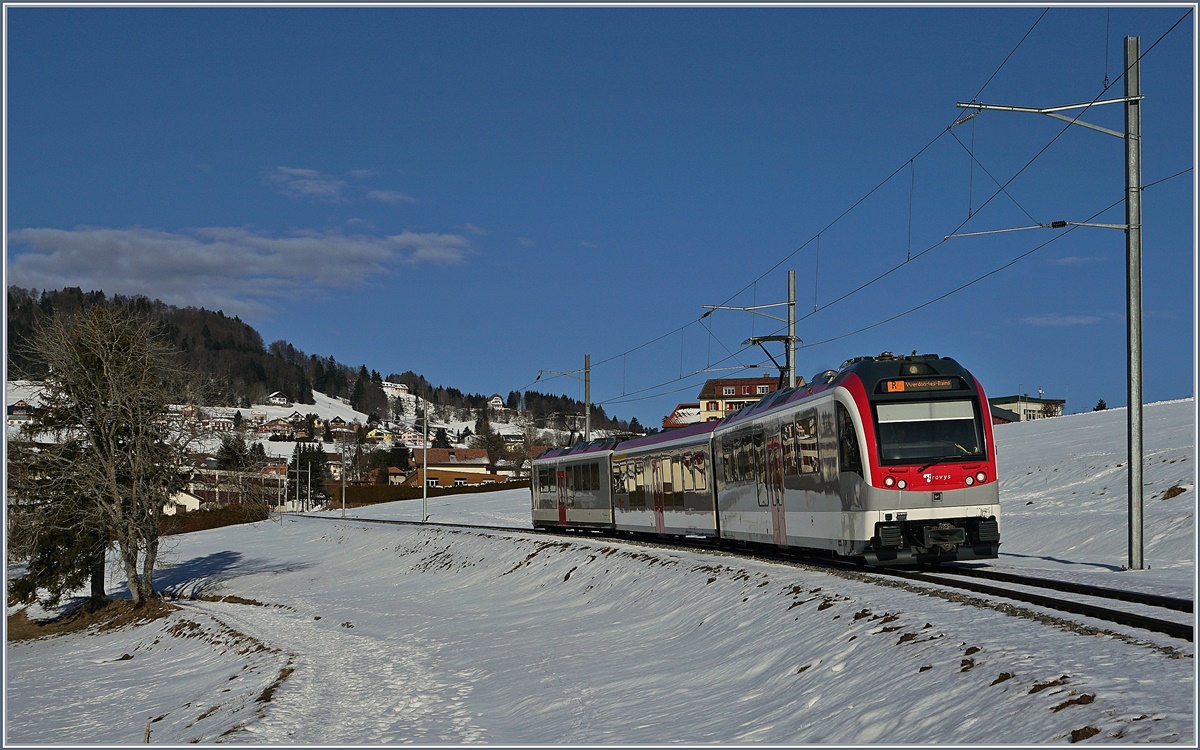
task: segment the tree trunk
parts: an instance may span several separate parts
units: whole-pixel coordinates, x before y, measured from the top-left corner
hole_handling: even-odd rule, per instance
[[[104,550],[101,550],[93,559],[91,563],[90,584],[91,591],[90,595],[92,600],[98,602],[106,600],[107,598],[105,583],[105,575],[106,571]]]
[[[142,590],[136,564],[136,552],[134,552],[132,558],[127,550],[123,546],[121,550],[121,557],[129,591],[134,605],[139,606],[142,602]]]
[[[153,586],[153,569],[156,561],[159,541],[156,536],[148,541],[143,560],[143,570],[140,583],[142,587],[142,598],[147,602],[158,598]]]

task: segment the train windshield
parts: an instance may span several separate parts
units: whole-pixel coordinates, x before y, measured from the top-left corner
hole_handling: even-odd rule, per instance
[[[928,460],[983,459],[984,450],[980,427],[973,403],[968,400],[885,403],[876,404],[881,462],[885,464],[909,463]]]

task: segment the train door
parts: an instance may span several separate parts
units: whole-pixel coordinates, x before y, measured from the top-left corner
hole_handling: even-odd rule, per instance
[[[651,483],[654,507],[654,517],[655,531],[660,534],[665,533],[665,517],[664,513],[665,493],[662,460],[656,458],[651,461]]]
[[[567,475],[565,467],[559,467],[556,471],[557,496],[559,523],[565,526],[567,522],[567,504],[566,495]]]
[[[773,540],[776,545],[785,546],[787,542],[786,537],[785,509],[784,502],[783,459],[781,442],[779,434],[773,434],[766,439],[766,460],[764,480],[760,486],[765,485],[765,492],[770,508],[773,536]]]

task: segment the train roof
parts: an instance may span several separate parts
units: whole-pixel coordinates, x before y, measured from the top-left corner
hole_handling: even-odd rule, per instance
[[[812,383],[805,386],[780,390],[765,396],[759,401],[725,418],[718,423],[718,427],[733,425],[779,407],[808,398],[838,385],[850,374],[857,374],[870,388],[881,380],[926,375],[960,376],[964,378],[968,387],[972,387],[972,377],[956,360],[934,354],[917,354],[896,356],[889,352],[884,352],[877,356],[865,356],[846,360],[837,371],[828,370],[815,376]]]
[[[623,451],[664,444],[688,438],[697,438],[711,433],[718,424],[716,421],[702,422],[622,442],[614,450]]]
[[[758,415],[808,398],[837,386],[850,374],[856,374],[869,386],[885,379],[929,375],[958,376],[964,378],[968,388],[974,388],[971,374],[954,359],[933,354],[894,355],[890,352],[884,352],[877,356],[864,356],[845,360],[837,371],[827,370],[818,374],[806,385],[776,390],[753,404],[718,421],[705,422],[620,442],[611,438],[598,439],[567,448],[550,449],[538,455],[537,459],[564,457],[614,450],[632,450],[707,435],[718,429],[737,424]]]
[[[540,459],[556,458],[596,453],[611,450],[619,442],[612,438],[599,438],[588,442],[575,444],[574,446],[548,449],[537,455],[534,460]]]

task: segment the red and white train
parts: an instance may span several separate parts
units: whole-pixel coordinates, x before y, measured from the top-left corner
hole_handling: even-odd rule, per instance
[[[602,440],[543,452],[533,461],[532,518],[535,528],[592,529],[635,535],[708,537],[732,544],[757,544],[827,552],[877,565],[996,558],[1000,541],[996,457],[988,402],[980,383],[955,360],[934,355],[896,356],[885,354],[848,360],[838,371],[826,371],[805,386],[779,390],[727,418],[626,441]]]

